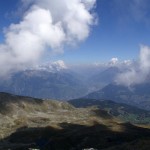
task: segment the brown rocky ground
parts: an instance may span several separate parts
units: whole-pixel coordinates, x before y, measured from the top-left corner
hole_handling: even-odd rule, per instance
[[[61,102],[50,100],[42,100],[25,97],[15,96],[10,94],[2,93],[0,95],[0,140],[0,150],[27,150],[30,148],[36,148],[46,150],[81,150],[85,148],[90,148],[92,147],[99,150],[131,150],[135,149],[138,150],[150,150],[150,129],[147,128],[147,126],[136,126],[129,123],[123,123],[117,119],[110,115],[106,111],[95,108],[75,108],[71,105],[65,102]]]

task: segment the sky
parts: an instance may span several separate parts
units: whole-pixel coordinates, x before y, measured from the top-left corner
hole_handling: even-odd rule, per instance
[[[150,1],[146,0],[136,0],[134,1],[139,1],[137,8],[134,8],[136,10],[132,10],[134,6],[135,4],[134,3],[132,4],[130,3],[134,0],[126,0],[127,1],[121,0],[98,0],[97,3],[97,7],[96,11],[98,15],[98,19],[99,19],[98,25],[92,28],[91,34],[87,40],[83,43],[79,45],[81,46],[75,51],[65,56],[64,54],[63,56],[66,60],[69,55],[73,57],[76,59],[80,59],[82,62],[82,60],[86,62],[88,61],[93,62],[107,61],[114,57],[116,57],[121,60],[132,59],[137,59],[140,49],[140,45],[150,45],[149,34],[150,36],[150,25],[149,27],[150,19]],[[139,17],[139,13],[144,16]],[[129,8],[129,5],[131,5],[131,8]],[[72,59],[71,57],[69,58]]]
[[[54,37],[58,38],[54,39],[48,36],[45,38],[42,33],[38,33],[38,38],[43,35],[43,39],[36,43],[40,43],[42,44],[35,47],[32,45],[34,51],[32,54],[29,50],[27,53],[31,55],[25,57],[26,53],[24,53],[23,56],[19,54],[20,59],[14,63],[14,61],[6,62],[7,61],[0,62],[3,66],[6,63],[14,64],[16,67],[16,63],[20,68],[24,63],[26,64],[35,62],[37,60],[32,60],[34,54],[38,60],[41,54],[42,56],[42,61],[51,61],[62,60],[68,63],[81,63],[85,64],[87,63],[104,62],[108,61],[113,58],[117,58],[120,60],[129,60],[138,59],[141,45],[150,45],[149,34],[150,36],[150,2],[149,0],[80,0],[63,0],[73,9],[71,10],[65,10],[65,8],[61,2],[58,4],[60,0],[56,0],[57,4],[52,2],[51,7],[46,8],[46,4],[48,0],[44,0],[45,2],[39,2],[39,0],[19,0],[5,0],[0,2],[0,29],[1,55],[1,60],[5,59],[9,57],[9,55],[5,56],[6,54],[3,57],[3,51],[9,51],[10,45],[10,39],[13,33],[27,31],[22,29],[27,23],[33,25],[35,24],[31,21],[30,22],[31,12],[34,18],[33,11],[41,17],[45,14],[50,19],[48,15],[48,11],[44,11],[47,9],[52,13],[52,21],[59,24],[55,25],[53,22],[50,26],[55,30],[49,32]],[[56,11],[52,9],[59,9],[65,14],[72,14],[72,11],[73,10],[80,13],[67,20],[62,20],[62,17],[67,17],[56,13]],[[25,40],[17,37],[13,42],[17,44],[22,40]],[[79,1],[77,5],[81,6],[80,10],[76,10],[80,7],[74,8],[75,1]],[[85,10],[80,4],[84,1],[85,1]],[[12,66],[8,66],[6,72],[9,70],[14,69]],[[64,27],[60,27],[60,24],[66,24],[67,26],[68,28]],[[46,49],[43,54],[40,49],[40,45],[42,49]],[[12,24],[20,24],[17,26],[12,27]],[[39,7],[30,9],[34,5]],[[76,25],[81,27],[74,31],[76,29]],[[33,31],[31,28],[27,27],[26,28],[31,29],[28,31]],[[22,49],[23,44],[18,48]],[[72,25],[72,29],[68,27],[70,25]],[[47,42],[48,38],[49,38],[51,42]],[[35,20],[35,22],[39,22],[39,20]],[[17,48],[13,45],[13,49]],[[39,49],[35,52],[34,49]],[[24,59],[27,61],[20,61]],[[42,43],[44,39],[44,44]],[[61,21],[58,20],[61,18]],[[73,22],[74,24],[69,23]],[[60,5],[56,7],[56,5]],[[26,49],[29,47],[25,47]]]

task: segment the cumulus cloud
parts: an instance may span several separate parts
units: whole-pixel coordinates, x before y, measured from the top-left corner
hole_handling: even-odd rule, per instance
[[[117,76],[116,81],[119,85],[120,84],[127,86],[130,86],[135,84],[139,84],[145,81],[150,73],[150,47],[146,46],[141,46],[140,52],[139,59],[136,63],[134,62],[135,63],[130,63],[129,66],[128,70],[123,72]]]
[[[95,16],[93,13],[93,9],[97,0],[57,0],[53,1],[49,0],[22,0],[23,5],[26,6],[26,10],[23,14],[21,21],[17,24],[12,24],[4,31],[5,37],[5,42],[0,45],[0,61],[1,75],[4,75],[9,72],[13,70],[17,70],[35,63],[39,60],[47,49],[54,52],[62,51],[64,44],[72,44],[83,41],[89,36],[90,31],[90,27],[94,24],[95,20]]]

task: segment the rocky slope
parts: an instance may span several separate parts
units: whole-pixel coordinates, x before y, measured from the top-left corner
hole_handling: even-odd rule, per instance
[[[1,137],[0,146],[0,150],[29,150],[29,148],[35,148],[47,150],[81,150],[87,148],[106,149],[125,144],[130,144],[143,141],[150,141],[150,130],[146,127],[141,127],[135,126],[129,123],[124,123],[107,113],[107,111],[97,108],[76,108],[66,102],[59,102],[55,101],[47,100],[34,99],[29,97],[22,97],[4,93],[0,93],[0,104],[1,109],[0,114],[0,139]],[[148,149],[150,147],[147,143]],[[142,148],[139,150],[143,150]]]
[[[150,111],[149,111],[133,106],[122,103],[117,103],[113,101],[109,100],[99,99],[100,100],[92,99],[86,99],[82,98],[80,99],[76,99],[68,101],[69,103],[78,108],[85,108],[95,106],[106,111],[113,116],[118,118],[122,120],[123,121],[127,122],[127,121],[132,123],[141,124],[150,124]]]

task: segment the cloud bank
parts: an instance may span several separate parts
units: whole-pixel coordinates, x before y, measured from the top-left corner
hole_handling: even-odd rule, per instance
[[[4,30],[5,42],[0,45],[0,63],[1,75],[4,75],[12,71],[21,69],[25,67],[33,64],[37,62],[42,56],[47,49],[49,49],[55,53],[62,51],[64,44],[74,44],[78,42],[84,41],[89,35],[91,26],[95,23],[95,16],[93,10],[95,6],[96,0],[57,0],[53,1],[49,0],[22,0],[22,5],[26,6],[26,10],[23,14],[21,21],[17,24],[12,24]]]
[[[117,76],[116,81],[119,85],[120,84],[127,86],[131,86],[131,85],[143,83],[147,79],[150,74],[150,47],[146,46],[141,46],[140,52],[139,59],[135,64],[135,62],[130,64],[128,69],[127,71],[123,71],[122,73]]]

